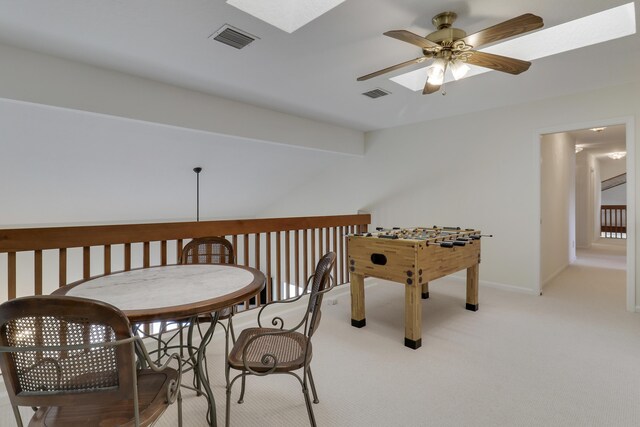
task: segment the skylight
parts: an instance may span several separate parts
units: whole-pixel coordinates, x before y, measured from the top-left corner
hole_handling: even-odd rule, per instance
[[[227,0],[226,3],[235,7],[286,32],[291,33],[345,1],[346,0],[235,0]]]
[[[479,50],[485,52],[521,59],[529,61],[584,47],[631,35],[636,33],[635,10],[634,2],[610,9],[565,23],[516,38]],[[427,76],[427,66],[389,79],[414,91],[422,90]],[[464,78],[492,71],[487,68],[470,65],[471,69]],[[446,82],[452,81],[451,76],[447,75]]]

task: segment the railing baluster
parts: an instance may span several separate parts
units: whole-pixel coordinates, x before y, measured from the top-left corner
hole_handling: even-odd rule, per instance
[[[83,248],[83,279],[87,279],[90,278],[90,247],[86,246],[84,247]]]
[[[111,245],[105,245],[104,248],[104,274],[107,275],[111,273]]]
[[[306,281],[308,277],[308,233],[309,229],[304,229],[303,232],[303,272],[304,270],[303,277],[303,286],[306,286]]]
[[[621,222],[622,213],[621,209],[616,209],[616,216],[617,230],[621,237],[622,230],[621,227]]]
[[[176,263],[180,264],[179,263],[181,262],[181,258],[183,246],[183,239],[178,239],[176,242]]]
[[[339,235],[340,233],[340,251],[341,255],[339,259],[340,265],[341,275],[341,279],[340,283],[346,283],[345,276],[346,254],[344,250],[345,236],[345,227],[341,225]]]
[[[59,251],[59,287],[65,286],[67,283],[67,248],[60,248]]]
[[[232,247],[233,245],[236,261],[235,259],[236,264],[239,264],[238,242],[238,238],[237,235],[233,235],[232,238]]]
[[[243,237],[244,245],[243,243],[244,261],[243,259],[244,266],[249,266],[249,236],[248,234],[244,234],[244,239]],[[246,299],[244,303],[245,305],[245,310],[248,310],[250,307],[250,299]]]
[[[125,243],[124,248],[124,270],[127,271],[131,270],[131,243]]]
[[[8,255],[8,299],[10,300],[16,298],[17,292],[16,277],[17,279],[17,273],[16,252],[9,252]]]
[[[256,269],[260,270],[260,233],[255,233],[254,236],[255,248],[254,246],[255,267]],[[256,307],[259,307],[261,304],[261,293],[257,293],[259,294],[256,294],[255,301]]]
[[[324,228],[319,228],[318,231],[318,260],[322,257],[325,252],[323,242],[323,232]],[[317,260],[316,263],[317,265]]]
[[[144,242],[143,243],[143,268],[148,268],[150,265],[150,242],[146,241]],[[143,330],[145,335],[150,335],[151,331],[151,323],[145,323],[143,326]]]
[[[40,250],[36,250],[34,256],[34,287],[35,295],[42,295],[43,289],[43,272],[42,251]]]
[[[267,282],[266,286],[267,290],[266,300],[265,303],[272,302],[272,280],[271,271],[272,273],[271,266],[271,232],[266,232],[266,270],[267,268],[266,274]]]
[[[338,256],[339,252],[338,251],[338,227],[333,227],[333,250],[336,254],[336,262],[333,266],[333,278],[335,279],[336,283],[341,283],[339,282],[338,281],[338,264],[340,264],[340,259]]]
[[[250,235],[246,234],[244,236],[244,248],[243,246],[244,254],[244,266],[249,266],[249,236]]]
[[[146,241],[143,244],[143,267],[147,269],[150,265],[150,242]]]
[[[348,263],[348,258],[346,254],[350,253],[349,252],[348,246],[349,242],[349,240],[345,238],[345,258],[344,263],[345,261],[346,270],[345,283],[350,282],[350,266]],[[352,226],[348,226],[347,229],[347,234],[353,234],[353,230]]]
[[[316,250],[315,252],[316,247],[315,240],[316,230],[317,229],[313,228],[309,231],[311,231],[311,273],[309,274],[313,274],[315,271],[315,267],[317,263],[315,258]]]
[[[166,240],[162,240],[161,243],[161,250],[160,248],[161,254],[161,265],[167,265],[167,258],[168,254],[167,249],[167,242]]]
[[[326,249],[325,250],[321,255],[322,256],[327,253],[331,251],[330,238],[330,227],[328,227],[324,229],[325,235],[325,245]]]
[[[295,296],[297,297],[299,294],[300,280],[299,276],[300,272],[299,259],[299,230],[295,230],[294,236],[295,240],[294,246],[295,256],[294,260],[295,268],[295,274],[294,278],[295,284]]]
[[[281,282],[282,284],[281,277],[281,234],[278,230],[276,233],[276,299],[281,301]]]
[[[291,283],[290,278],[290,231],[286,229],[285,234],[285,292],[285,298],[289,300],[290,294],[290,287]]]

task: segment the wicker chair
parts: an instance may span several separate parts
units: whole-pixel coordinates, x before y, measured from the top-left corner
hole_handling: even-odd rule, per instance
[[[18,406],[32,406],[35,412],[28,426],[150,426],[161,416],[167,407],[177,399],[179,424],[182,425],[180,386],[181,369],[177,355],[172,355],[164,366],[158,367],[149,361],[149,369],[137,369],[134,347],[149,360],[140,338],[132,335],[130,324],[125,315],[115,307],[98,301],[64,296],[37,296],[11,300],[0,305],[0,366],[17,425],[23,426]],[[173,359],[177,360],[178,370],[166,366]]]
[[[238,403],[243,403],[246,377],[250,375],[261,376],[272,374],[288,374],[297,378],[301,385],[311,426],[316,426],[307,384],[310,384],[313,395],[313,403],[319,403],[310,366],[312,355],[311,338],[317,330],[321,317],[321,305],[324,294],[332,289],[330,273],[336,259],[335,252],[329,252],[321,258],[316,267],[315,273],[308,280],[303,293],[293,300],[275,301],[262,307],[258,313],[258,327],[246,329],[242,331],[227,358],[226,375],[227,386],[226,391],[226,426],[230,426],[230,404],[232,385],[241,377],[242,387]],[[265,328],[261,317],[265,309],[280,303],[290,303],[298,300],[305,295],[310,283],[311,287],[307,308],[301,321],[291,329],[284,329],[284,320],[275,316],[270,323],[276,328]],[[241,371],[234,378],[230,378],[230,369]],[[302,378],[294,372],[303,369]]]
[[[232,244],[224,238],[220,237],[204,237],[193,239],[183,248],[180,260],[180,264],[235,264],[234,250]]]

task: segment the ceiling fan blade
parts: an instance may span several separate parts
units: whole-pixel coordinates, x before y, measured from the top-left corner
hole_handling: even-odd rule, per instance
[[[422,93],[424,94],[422,95],[431,94],[436,92],[440,89],[441,85],[438,85],[430,84],[428,79],[427,79]]]
[[[424,49],[440,48],[440,45],[430,41],[423,37],[411,32],[404,30],[392,30],[384,33],[384,35],[418,46]]]
[[[531,64],[530,62],[508,57],[477,51],[468,51],[472,54],[466,58],[466,62],[470,64],[516,75],[528,70]]]
[[[392,66],[357,78],[357,81],[363,81],[398,69],[415,63],[419,63],[424,61],[430,57],[427,56],[423,56],[398,64]]]
[[[538,16],[528,13],[506,21],[467,36],[461,40],[474,48],[520,34],[531,31],[535,29],[540,28],[544,25],[542,18]]]

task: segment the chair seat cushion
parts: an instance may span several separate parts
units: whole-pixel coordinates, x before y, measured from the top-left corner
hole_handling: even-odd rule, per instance
[[[255,371],[262,372],[270,371],[274,364],[274,360],[266,355],[274,355],[276,362],[275,372],[285,372],[299,369],[305,365],[305,346],[309,345],[307,363],[311,362],[311,343],[303,334],[296,332],[281,333],[261,336],[250,343],[246,353],[247,366]],[[228,357],[230,367],[237,370],[246,370],[242,354],[252,338],[259,334],[278,332],[280,329],[264,328],[249,328],[242,331]]]
[[[91,405],[55,407],[40,407],[29,423],[30,427],[42,426],[53,427],[76,427],[98,426],[102,427],[121,426],[135,426],[134,419],[133,400],[114,401],[102,402],[98,401]],[[141,425],[146,426],[151,425],[164,411],[168,405],[167,398],[167,391],[170,381],[178,379],[178,370],[167,368],[160,373],[156,373],[149,369],[138,371],[138,387],[139,409]]]

